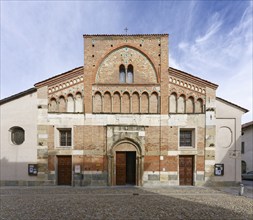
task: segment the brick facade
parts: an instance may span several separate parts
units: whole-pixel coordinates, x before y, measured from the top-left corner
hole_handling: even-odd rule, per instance
[[[212,171],[205,164],[205,160],[214,161],[215,157],[211,148],[207,151],[205,150],[215,138],[213,122],[205,113],[206,108],[215,108],[212,103],[215,98],[216,85],[178,70],[169,68],[168,55],[168,35],[164,34],[152,35],[84,35],[84,66],[36,84],[38,91],[38,98],[42,99],[47,106],[39,110],[38,123],[38,136],[46,137],[46,141],[38,137],[38,143],[45,152],[38,154],[39,172],[41,180],[48,181],[57,184],[57,157],[63,155],[72,155],[72,184],[91,185],[115,185],[117,176],[116,169],[116,156],[118,151],[129,152],[135,152],[136,157],[135,164],[135,185],[166,183],[170,185],[179,185],[179,155],[193,155],[193,171],[192,176],[194,185],[205,184],[205,179],[198,177],[199,172],[206,177],[212,176]],[[59,146],[60,134],[60,129],[71,129],[72,146],[63,147]],[[182,129],[192,132],[192,145],[188,147],[180,146],[180,133]],[[80,173],[75,174],[76,167],[80,167]],[[205,138],[207,133],[210,137],[208,142]]]

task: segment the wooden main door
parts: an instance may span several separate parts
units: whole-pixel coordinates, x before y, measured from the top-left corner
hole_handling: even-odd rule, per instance
[[[180,185],[193,185],[193,173],[194,163],[193,156],[189,156],[191,155],[187,156],[179,156],[179,177]]]
[[[71,156],[58,156],[58,185],[71,185],[72,167],[72,163]]]
[[[130,184],[135,185],[136,183],[136,152],[116,152],[116,185],[123,185]]]

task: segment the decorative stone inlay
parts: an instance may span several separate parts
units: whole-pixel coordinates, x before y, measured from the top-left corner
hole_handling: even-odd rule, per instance
[[[48,92],[49,94],[55,92],[59,91],[67,87],[75,85],[83,81],[83,76],[78,76],[78,77],[71,79],[68,80],[60,83],[56,85],[52,86],[48,88]]]
[[[199,93],[205,94],[206,90],[205,92],[205,88],[202,88],[198,86],[188,82],[185,82],[174,77],[170,77],[169,80],[169,82],[180,86],[186,88],[190,89],[191,90],[195,91]]]

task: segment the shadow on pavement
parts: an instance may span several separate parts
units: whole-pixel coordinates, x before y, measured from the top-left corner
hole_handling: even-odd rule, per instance
[[[7,188],[1,188],[1,219],[67,219],[252,219],[253,215],[252,210],[253,200],[244,197],[234,196],[210,189],[193,187],[168,187],[164,188],[128,187],[54,187],[11,187]]]

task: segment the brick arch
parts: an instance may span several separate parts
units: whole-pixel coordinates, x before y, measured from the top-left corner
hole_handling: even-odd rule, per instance
[[[59,100],[62,96],[66,101],[67,95],[61,94],[60,94],[59,93],[58,98]],[[56,97],[57,97],[57,96],[56,95]]]
[[[97,83],[98,74],[101,67],[101,65],[112,53],[125,47],[131,48],[132,49],[140,53],[141,54],[148,60],[152,67],[156,77],[156,83],[160,81],[160,77],[159,76],[158,71],[155,67],[154,63],[155,63],[154,61],[147,53],[140,49],[134,46],[127,44],[123,44],[117,47],[112,49],[102,57],[100,58],[96,64],[95,73],[93,77],[93,81]],[[128,66],[130,63],[127,65]],[[135,69],[134,65],[133,66]]]
[[[70,97],[68,96],[74,96],[72,97],[76,96],[72,93],[70,92],[66,94],[66,98]]]
[[[174,96],[178,97],[178,93],[175,91],[174,91],[169,94],[171,95],[176,95]]]
[[[78,91],[77,91],[74,93],[76,97],[77,94],[80,94],[82,98],[83,96],[82,92]]]
[[[107,90],[105,90],[102,94],[103,96],[107,93],[111,94],[109,95],[112,96],[113,96],[114,92],[112,93],[111,91]]]

